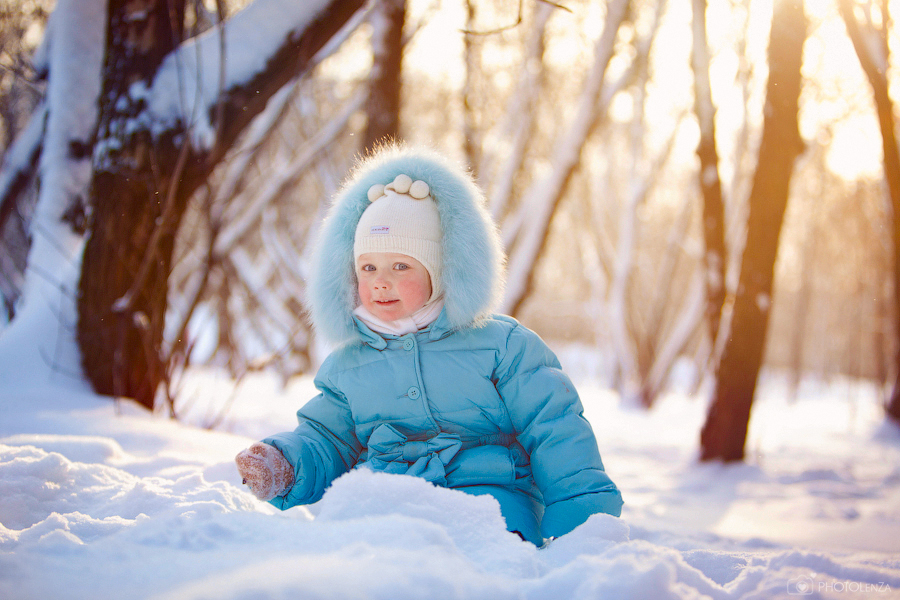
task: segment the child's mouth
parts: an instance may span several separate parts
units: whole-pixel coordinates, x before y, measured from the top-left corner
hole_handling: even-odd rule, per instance
[[[375,300],[375,303],[379,305],[385,306],[386,305],[390,305],[399,301],[399,300],[394,299],[396,300]]]

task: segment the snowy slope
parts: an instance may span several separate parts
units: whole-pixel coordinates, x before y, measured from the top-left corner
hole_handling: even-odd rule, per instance
[[[235,386],[223,376],[197,373],[183,390],[185,419],[196,424],[219,420],[219,431],[209,431],[145,414],[125,401],[117,404],[62,384],[0,389],[0,599],[82,598],[387,598],[525,598],[790,598],[799,590],[821,598],[900,598],[900,432],[883,424],[872,390],[840,383],[803,388],[799,400],[790,404],[777,381],[765,385],[751,425],[749,464],[732,466],[696,464],[696,442],[703,415],[703,402],[673,393],[652,413],[621,407],[612,392],[586,383],[580,387],[588,416],[595,426],[606,466],[623,491],[627,505],[621,519],[600,515],[540,551],[506,532],[494,501],[436,487],[414,478],[357,471],[338,480],[318,505],[280,513],[243,491],[232,464],[233,455],[263,434],[292,428],[295,409],[314,392],[308,378],[282,390],[263,376]]]

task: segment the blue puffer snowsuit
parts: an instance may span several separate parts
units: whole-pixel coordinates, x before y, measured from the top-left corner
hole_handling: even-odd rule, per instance
[[[320,393],[298,411],[299,427],[263,440],[279,449],[294,468],[295,484],[271,502],[281,509],[317,501],[333,480],[354,467],[365,466],[378,471],[416,475],[440,485],[475,494],[489,494],[498,500],[508,528],[540,546],[544,538],[566,534],[594,513],[621,514],[621,495],[604,470],[592,429],[582,415],[582,407],[575,388],[543,341],[514,319],[490,314],[503,286],[503,257],[495,228],[476,186],[466,174],[436,154],[418,149],[389,148],[360,164],[340,193],[322,227],[310,285],[309,307],[317,332],[341,346],[324,361],[314,381]],[[436,321],[421,331],[399,337],[375,333],[351,314],[358,303],[353,260],[353,242],[356,223],[368,204],[366,193],[371,184],[389,183],[401,172],[429,184],[442,224],[444,309]]]

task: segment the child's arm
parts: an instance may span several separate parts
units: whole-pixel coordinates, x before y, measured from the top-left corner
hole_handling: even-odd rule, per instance
[[[506,352],[496,370],[497,388],[504,400],[517,432],[518,440],[530,455],[534,479],[543,496],[546,508],[542,522],[543,537],[555,537],[567,533],[596,513],[620,514],[622,505],[621,494],[604,470],[593,429],[583,416],[583,408],[576,390],[568,377],[563,373],[556,357],[536,334],[521,326],[516,326],[508,337]]]
[[[326,360],[316,377],[315,384],[321,393],[306,404],[297,413],[299,424],[294,431],[281,433],[265,438],[262,442],[276,448],[293,468],[293,484],[280,495],[269,501],[281,510],[297,505],[313,503],[320,499],[324,491],[333,480],[350,469],[355,464],[363,448],[356,438],[353,421],[347,401],[331,383]]]

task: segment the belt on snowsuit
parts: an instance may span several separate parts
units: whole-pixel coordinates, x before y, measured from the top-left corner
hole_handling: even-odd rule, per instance
[[[500,444],[478,445],[464,449],[460,435],[442,432],[426,440],[411,440],[390,424],[382,423],[370,435],[364,460],[357,465],[367,467],[374,471],[417,476],[442,487],[459,487],[469,485],[507,485],[515,483],[516,479],[530,475],[528,455],[515,444],[509,446]]]

